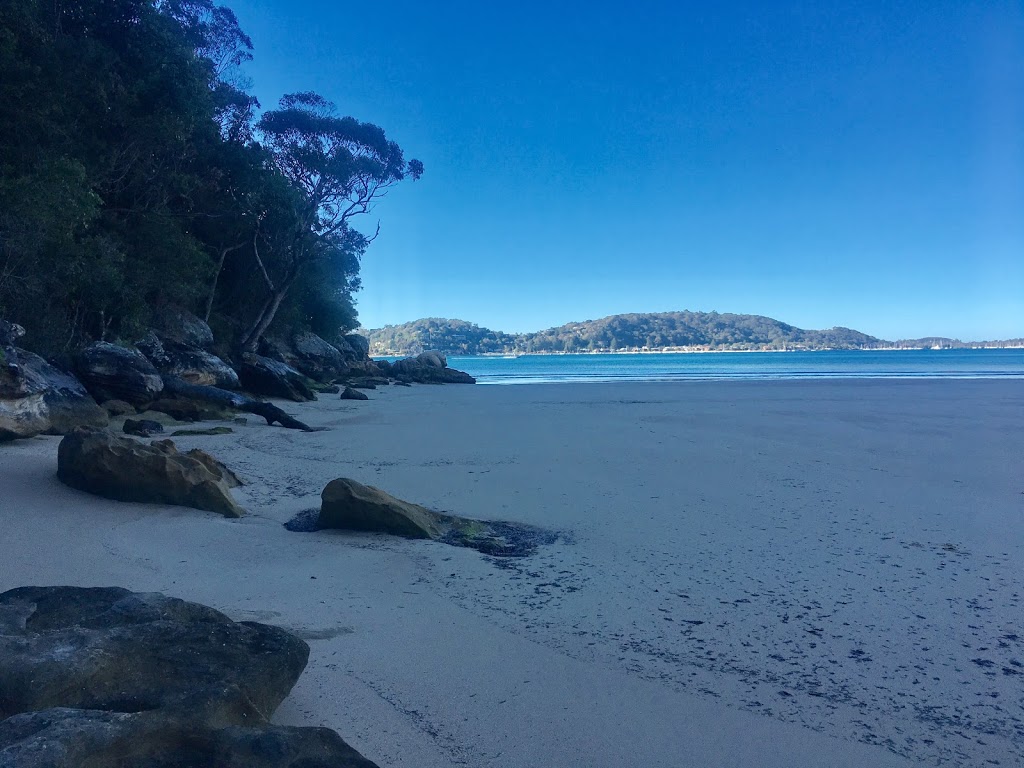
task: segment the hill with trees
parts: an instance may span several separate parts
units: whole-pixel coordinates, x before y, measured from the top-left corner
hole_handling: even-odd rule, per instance
[[[311,91],[284,95],[276,108],[261,111],[240,68],[252,57],[252,43],[229,8],[204,0],[6,0],[0,10],[0,316],[27,328],[26,343],[45,356],[60,355],[96,340],[133,342],[165,305],[181,306],[208,320],[222,346],[254,351],[265,333],[311,330],[330,340],[357,325],[352,295],[359,285],[359,259],[376,236],[354,226],[395,183],[421,176],[423,164],[409,160],[378,126],[338,115],[331,103]]]
[[[535,333],[506,334],[463,321],[432,318],[368,331],[372,355],[414,354],[427,349],[434,349],[453,355],[586,352],[609,352],[619,350],[659,350],[679,348],[720,350],[789,349],[854,349],[885,345],[884,341],[851,329],[839,327],[826,330],[805,330],[764,316],[709,312],[673,312],[614,315],[596,320],[572,323]]]

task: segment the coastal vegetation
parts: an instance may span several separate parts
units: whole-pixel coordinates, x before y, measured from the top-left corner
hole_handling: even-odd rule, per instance
[[[618,351],[724,350],[785,350],[874,349],[892,347],[934,347],[947,348],[993,346],[1024,346],[1024,340],[967,343],[938,337],[917,340],[887,341],[844,327],[821,330],[805,330],[764,316],[726,313],[681,311],[614,315],[595,320],[576,322],[533,333],[507,334],[461,320],[429,318],[367,331],[372,355],[406,355],[434,349],[450,355],[613,352]]]
[[[181,307],[208,321],[221,348],[254,352],[268,331],[287,335],[306,329],[332,341],[357,325],[352,295],[359,285],[359,260],[375,236],[354,227],[390,187],[423,172],[380,127],[338,115],[333,104],[312,91],[284,95],[276,108],[261,111],[241,68],[253,55],[253,44],[230,9],[206,0],[6,0],[0,4],[0,315],[25,327],[26,343],[47,357],[72,352],[96,340],[135,342],[165,305]]]

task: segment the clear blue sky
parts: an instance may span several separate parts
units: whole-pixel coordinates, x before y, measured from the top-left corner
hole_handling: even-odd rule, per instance
[[[265,107],[287,92],[314,89],[357,118],[377,123],[427,170],[420,182],[402,184],[377,209],[382,234],[364,257],[359,312],[366,328],[431,316],[456,317],[505,331],[533,330],[614,313],[684,309],[764,314],[804,327],[850,326],[885,338],[943,335],[975,339],[1024,335],[1024,5],[1016,0],[889,2],[572,2],[388,1],[367,5],[320,0],[228,0],[257,47],[246,72]]]

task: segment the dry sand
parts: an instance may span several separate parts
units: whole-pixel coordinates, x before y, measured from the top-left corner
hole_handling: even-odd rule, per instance
[[[209,449],[251,483],[236,496],[252,515],[236,521],[189,509],[111,502],[65,488],[55,478],[57,437],[0,445],[0,590],[27,584],[115,585],[163,592],[217,607],[237,619],[255,619],[291,628],[311,642],[311,665],[276,717],[280,723],[328,725],[385,768],[452,766],[745,766],[1018,765],[1024,758],[1024,387],[1015,381],[821,382],[382,387],[370,402],[322,401],[285,409],[330,431],[305,434],[251,423],[226,437],[178,438],[179,446]],[[436,543],[336,532],[290,533],[280,523],[316,504],[323,485],[346,475],[419,503],[468,516],[521,521],[564,531],[564,540],[526,559],[502,561]]]

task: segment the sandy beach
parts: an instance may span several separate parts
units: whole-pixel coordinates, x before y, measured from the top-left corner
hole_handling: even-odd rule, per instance
[[[181,448],[203,447],[248,481],[235,495],[250,514],[238,521],[191,509],[113,502],[69,489],[55,479],[58,437],[41,437],[0,445],[0,591],[23,585],[121,586],[204,602],[236,618],[262,621],[293,629],[312,645],[310,665],[275,719],[284,724],[329,726],[383,768],[574,766],[781,766],[1019,765],[1024,760],[1024,387],[1015,381],[867,381],[638,383],[380,388],[364,403],[323,396],[317,403],[279,405],[324,432],[304,433],[267,426],[254,417],[229,436],[176,438]],[[525,559],[499,559],[438,543],[338,532],[292,533],[281,524],[317,504],[325,483],[345,475],[425,506],[470,517],[513,520],[559,531],[560,540]]]

